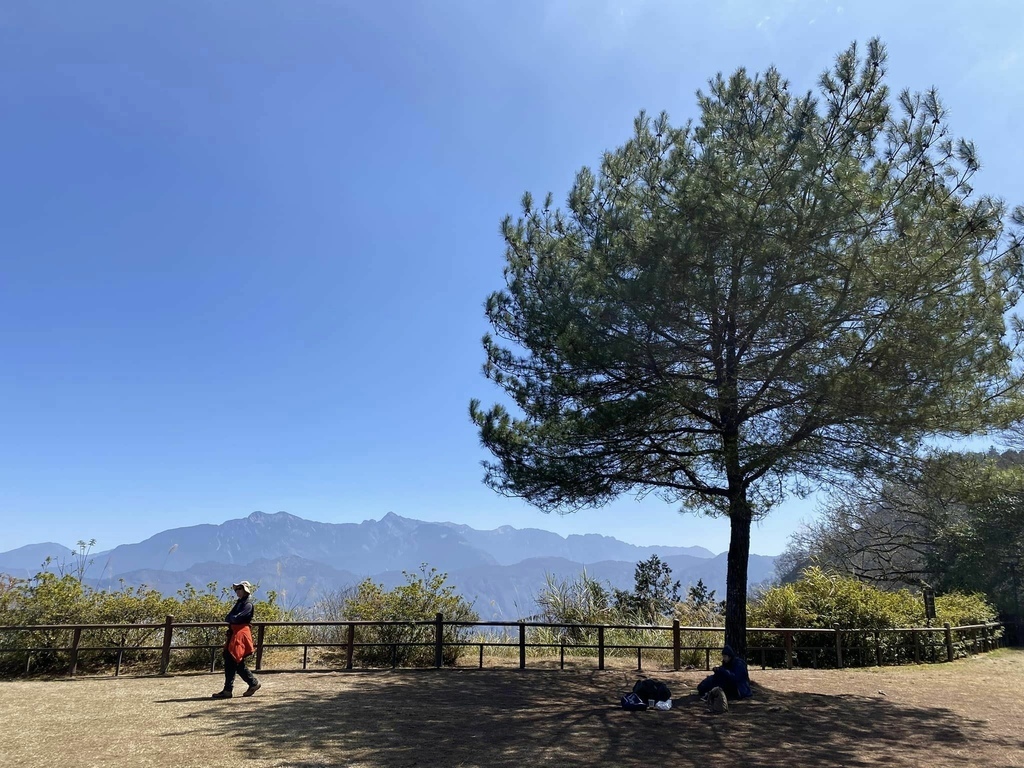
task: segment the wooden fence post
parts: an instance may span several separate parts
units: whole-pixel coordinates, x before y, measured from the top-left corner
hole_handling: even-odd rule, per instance
[[[443,612],[437,612],[435,619],[435,667],[440,669],[443,665]]]
[[[681,668],[681,644],[680,623],[678,619],[674,619],[673,622],[673,666],[675,671],[679,671]]]
[[[833,627],[835,634],[835,639],[837,658],[837,668],[842,669],[844,665],[843,663],[842,642],[842,631],[839,624],[837,622]]]
[[[519,624],[519,669],[525,669],[526,665],[526,627],[524,622],[520,621]]]
[[[950,662],[954,661],[954,651],[951,627],[949,623],[945,622],[943,626],[944,627],[945,641],[947,657],[947,661]]]
[[[599,670],[605,670],[605,627],[602,625],[598,627],[598,642],[599,664]]]
[[[255,654],[256,654],[255,667],[256,672],[262,670],[262,663],[264,648],[265,624],[259,624],[257,628],[257,634]]]
[[[794,642],[793,633],[789,631],[783,632],[784,639],[785,657],[786,669],[792,669],[793,665],[793,650]]]
[[[355,624],[350,622],[348,625],[346,644],[346,670],[353,670],[353,662],[355,638]]]
[[[77,669],[78,656],[82,630],[82,627],[75,627],[73,631],[73,637],[70,652],[69,677],[74,677]]]
[[[161,653],[160,674],[166,675],[169,667],[171,646],[173,630],[173,616],[167,614],[164,625],[164,634]]]

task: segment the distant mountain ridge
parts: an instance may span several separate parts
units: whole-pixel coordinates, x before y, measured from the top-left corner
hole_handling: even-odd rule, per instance
[[[702,547],[639,546],[626,543],[612,537],[596,534],[572,534],[565,538],[555,533],[541,529],[519,529],[509,526],[504,526],[491,530],[478,530],[465,525],[444,523],[465,537],[468,542],[488,552],[502,565],[510,565],[532,557],[560,557],[581,562],[596,562],[602,560],[643,560],[656,553],[663,557],[670,555],[689,555],[697,557],[713,557],[714,553]]]
[[[308,520],[283,512],[271,514],[255,512],[244,518],[234,519],[218,525],[202,525],[166,530],[136,544],[123,545],[95,555],[97,565],[102,563],[103,577],[144,569],[183,571],[201,563],[211,562],[245,565],[255,560],[295,557],[359,573],[369,574],[408,567],[410,563],[443,561],[451,569],[496,563],[493,557],[482,550],[473,547],[447,525],[413,520],[389,513],[379,521],[369,520],[359,523],[324,523]]]
[[[69,562],[74,553],[70,548],[53,542],[47,542],[38,544],[32,544],[17,548],[0,554],[0,572],[21,578],[27,578],[39,571],[47,559],[51,559],[54,563]]]
[[[724,596],[726,555],[716,555],[703,547],[639,546],[598,534],[561,536],[541,529],[504,527],[482,531],[466,525],[420,521],[389,513],[379,520],[366,520],[361,523],[320,523],[282,512],[272,514],[257,512],[216,525],[208,524],[166,530],[142,541],[94,554],[88,581],[98,588],[143,584],[170,595],[188,583],[200,588],[213,581],[223,586],[242,577],[259,584],[262,591],[275,590],[286,606],[311,606],[325,595],[372,577],[390,587],[403,581],[402,571],[416,571],[423,562],[448,573],[451,581],[485,618],[518,618],[536,613],[535,597],[549,573],[559,578],[573,578],[583,571],[618,588],[631,588],[636,562],[656,554],[666,561],[685,588],[700,579]],[[48,555],[58,562],[71,560],[72,549],[48,542],[0,553],[0,572],[22,577],[35,573]],[[752,555],[748,567],[751,586],[772,577],[775,557]]]

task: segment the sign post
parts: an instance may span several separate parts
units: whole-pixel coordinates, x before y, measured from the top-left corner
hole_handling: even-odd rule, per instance
[[[931,626],[931,621],[936,618],[935,603],[935,596],[934,591],[931,587],[926,587],[923,592],[925,611],[928,628]]]

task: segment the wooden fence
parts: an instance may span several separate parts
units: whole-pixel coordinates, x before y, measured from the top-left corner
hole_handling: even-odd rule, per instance
[[[596,657],[597,669],[605,669],[607,656],[626,657],[635,650],[637,670],[642,672],[644,652],[671,655],[673,670],[683,669],[683,656],[698,657],[708,671],[723,642],[685,643],[685,637],[724,636],[724,628],[671,625],[583,625],[537,622],[449,622],[439,613],[430,621],[332,621],[254,622],[255,669],[263,671],[265,654],[270,649],[302,648],[302,666],[279,671],[307,670],[310,649],[332,649],[339,657],[333,668],[353,669],[357,656],[375,648],[375,659],[390,657],[392,667],[399,666],[399,650],[421,649],[437,668],[445,666],[446,652],[477,650],[479,667],[483,669],[485,652],[518,655],[518,668],[526,669],[529,649],[558,655],[560,668],[564,668],[566,653]],[[976,625],[867,630],[842,628],[748,628],[748,664],[779,667],[838,667],[952,661],[958,656],[989,651],[1002,645],[1002,624],[995,622]],[[208,635],[226,627],[223,623],[176,622],[168,615],[163,623],[0,626],[0,655],[24,654],[26,673],[32,670],[33,656],[66,654],[67,675],[76,675],[82,653],[102,654],[113,661],[115,676],[120,674],[125,654],[159,654],[158,674],[168,674],[174,654],[188,651],[209,653],[211,672],[217,665],[221,642],[188,642],[201,629]],[[405,628],[426,639],[388,642],[357,640],[357,631]],[[300,641],[270,642],[266,635],[271,627],[305,631]],[[559,642],[528,642],[528,631],[542,629],[560,632]],[[99,645],[82,641],[85,633],[120,637],[118,642]],[[643,642],[644,633],[665,637],[665,643]],[[628,636],[616,642],[607,636],[617,631]],[[32,638],[49,637],[48,643],[31,645]],[[29,643],[11,642],[11,634],[23,636]],[[54,638],[70,637],[66,645],[56,645]],[[483,636],[480,629],[498,630],[497,635]],[[128,633],[133,633],[134,642],[127,643]],[[475,628],[479,632],[475,638],[468,633]]]

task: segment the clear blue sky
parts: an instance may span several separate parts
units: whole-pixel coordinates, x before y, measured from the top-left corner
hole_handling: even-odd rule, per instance
[[[482,451],[467,416],[468,400],[498,396],[481,374],[482,300],[501,283],[502,251],[497,224],[527,190],[564,196],[576,170],[627,138],[636,112],[668,110],[678,123],[695,115],[695,91],[718,71],[775,65],[804,89],[846,44],[880,34],[890,47],[891,85],[941,89],[956,131],[976,140],[986,164],[976,187],[1023,202],[1024,6],[1019,0],[962,2],[793,0],[652,1],[312,0],[172,2],[34,1],[0,6],[0,551],[36,541],[96,537],[102,549],[171,527],[281,510],[323,521],[358,521],[387,513],[490,527],[505,524],[608,533],[633,542],[727,546],[727,522],[682,515],[658,500],[630,500],[560,519],[495,495],[480,484]],[[776,553],[811,504],[790,501],[754,532],[753,552]]]

